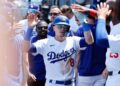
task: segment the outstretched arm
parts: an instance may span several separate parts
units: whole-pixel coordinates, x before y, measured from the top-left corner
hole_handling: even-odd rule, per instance
[[[38,20],[36,20],[36,18],[35,14],[32,14],[32,13],[28,15],[28,28],[24,38],[25,38],[24,42],[23,43],[23,51],[28,52],[28,51],[30,48],[30,41],[32,34],[33,29],[36,24],[37,24]]]
[[[77,33],[81,33],[76,35],[80,37],[82,37],[82,38],[79,43],[81,47],[85,47],[94,43],[94,38],[91,30],[92,26],[92,25],[88,23],[85,23],[81,26],[83,27],[79,29],[82,31]]]
[[[84,6],[82,6],[78,4],[73,4],[72,3],[71,8],[81,13],[86,14],[86,13],[90,15],[91,16],[95,17],[97,15],[97,11],[93,9],[88,8]]]
[[[111,12],[111,10],[109,10],[109,6],[105,3],[102,3],[96,7],[98,7],[98,19],[96,33],[96,43],[102,47],[108,48],[109,46],[108,39],[108,35],[106,29],[106,18]]]
[[[108,39],[108,35],[106,29],[106,21],[103,19],[98,19],[96,33],[96,42],[99,46],[107,48],[109,47]]]

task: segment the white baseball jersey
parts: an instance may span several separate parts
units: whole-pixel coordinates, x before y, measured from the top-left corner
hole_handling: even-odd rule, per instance
[[[65,40],[62,42],[57,41],[54,37],[50,37],[46,39],[40,40],[33,44],[36,48],[37,49],[37,53],[39,53],[43,55],[45,64],[46,66],[46,79],[59,80],[65,80],[72,79],[73,77],[73,71],[74,65],[76,54],[76,52],[80,46],[79,43],[79,42],[81,38],[80,37],[76,37],[74,36],[72,37],[67,37],[66,40]]]
[[[107,68],[109,71],[113,71],[114,70],[119,71],[120,69],[120,23],[116,25],[113,25],[111,21],[110,25],[111,29],[110,35],[108,35],[109,45],[110,46],[107,51],[106,58],[107,56],[106,62]]]

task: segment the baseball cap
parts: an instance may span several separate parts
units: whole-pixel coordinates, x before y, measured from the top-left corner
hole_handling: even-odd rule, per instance
[[[96,16],[91,14],[90,11],[88,14],[87,12],[87,17],[92,18],[90,19],[95,19]],[[95,6],[94,4],[90,6],[90,9],[96,10],[97,6],[96,8],[96,4]]]
[[[55,25],[59,24],[64,25],[71,26],[69,24],[69,20],[66,16],[60,15],[58,16],[54,19],[52,24]]]
[[[39,6],[32,4],[30,4],[28,8],[28,13],[38,13],[39,11]]]

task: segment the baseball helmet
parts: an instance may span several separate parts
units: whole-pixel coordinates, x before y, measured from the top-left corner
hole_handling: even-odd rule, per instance
[[[52,24],[55,25],[60,24],[70,26],[69,24],[69,20],[66,16],[60,15],[58,16],[54,19]]]

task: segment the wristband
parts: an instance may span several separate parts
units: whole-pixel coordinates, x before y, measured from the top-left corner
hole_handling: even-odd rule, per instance
[[[32,31],[33,31],[32,27],[29,27],[27,30],[27,31],[24,38],[25,40],[30,41],[32,35]]]
[[[97,14],[98,13],[94,10],[92,8],[89,12],[89,15],[93,17],[95,17]]]
[[[85,23],[84,25],[83,23],[83,31],[86,32],[90,30],[92,26],[93,25],[89,24]]]

